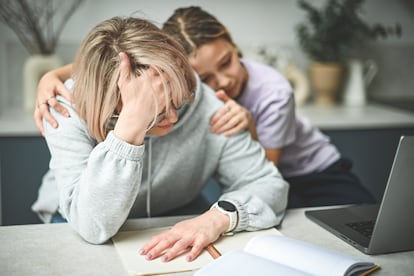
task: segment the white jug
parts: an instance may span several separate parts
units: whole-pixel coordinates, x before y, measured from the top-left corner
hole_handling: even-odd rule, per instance
[[[369,60],[362,62],[359,60],[350,60],[349,65],[348,78],[345,85],[343,97],[343,103],[348,106],[361,106],[365,105],[367,100],[366,91],[367,86],[369,85],[377,73],[378,72],[378,68],[376,64],[373,60]]]

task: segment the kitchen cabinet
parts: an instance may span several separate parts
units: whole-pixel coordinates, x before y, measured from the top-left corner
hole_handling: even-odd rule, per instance
[[[37,197],[37,193],[43,174],[47,171],[49,163],[50,155],[45,140],[39,136],[9,136],[5,137],[0,137],[0,161],[1,207],[1,221],[2,225],[10,225],[36,223],[41,223],[36,214],[31,211],[31,206]]]
[[[354,171],[359,177],[363,185],[369,189],[378,201],[381,200],[386,184],[398,143],[399,139],[401,135],[414,135],[414,113],[386,105],[371,103],[365,106],[357,107],[336,106],[330,107],[321,107],[313,105],[308,105],[298,108],[298,114],[306,117],[325,134],[331,138],[332,143],[336,145],[343,156],[350,158],[353,162],[353,167]]]

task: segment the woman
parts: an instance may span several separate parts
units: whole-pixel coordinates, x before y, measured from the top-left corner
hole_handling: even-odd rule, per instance
[[[195,200],[209,177],[215,175],[223,185],[224,190],[219,203],[197,217],[178,223],[170,229],[154,237],[141,249],[141,253],[149,260],[162,256],[162,261],[169,261],[189,248],[186,257],[188,261],[194,260],[207,245],[215,241],[222,233],[268,228],[280,223],[287,203],[287,185],[273,165],[266,160],[260,146],[243,133],[229,137],[215,135],[201,126],[207,124],[210,117],[222,104],[207,86],[203,85],[195,75],[180,45],[173,39],[147,21],[131,18],[124,19],[116,17],[98,24],[87,36],[79,48],[74,64],[73,105],[63,98],[56,99],[67,111],[70,116],[63,116],[54,110],[50,110],[60,125],[56,128],[44,123],[46,141],[51,153],[50,171],[44,180],[33,208],[47,223],[57,212],[88,242],[99,244],[105,242],[115,234],[127,218],[166,214]],[[225,206],[231,206],[233,210],[227,210]]]
[[[176,38],[184,48],[192,65],[203,81],[215,90],[219,97],[227,102],[211,119],[211,128],[213,132],[231,135],[249,124],[249,130],[265,149],[267,159],[274,163],[290,185],[288,208],[312,206],[375,202],[375,200],[352,171],[352,162],[343,157],[330,140],[304,118],[296,116],[294,98],[291,86],[283,76],[271,67],[240,58],[241,55],[228,30],[215,17],[198,7],[178,8],[171,17],[164,23],[163,30]],[[39,85],[38,100],[44,100],[58,91],[62,80],[70,74],[70,66],[46,75]],[[42,116],[52,121],[44,106],[34,112],[38,122]],[[56,107],[53,97],[49,102],[50,106]],[[238,107],[234,101],[230,101],[229,98],[236,101],[245,108]]]

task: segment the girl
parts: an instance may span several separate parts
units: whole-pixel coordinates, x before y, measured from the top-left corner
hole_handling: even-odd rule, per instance
[[[352,164],[348,159],[342,158],[336,147],[330,142],[328,137],[312,126],[308,120],[296,116],[294,98],[291,86],[285,78],[271,67],[243,59],[227,28],[212,15],[198,7],[177,8],[174,13],[163,25],[163,30],[177,39],[184,48],[189,58],[191,64],[200,76],[201,80],[217,91],[219,97],[225,99],[227,96],[235,100],[250,112],[252,120],[249,125],[256,125],[256,132],[252,133],[265,149],[266,157],[276,165],[290,185],[289,202],[288,208],[298,207],[356,203],[370,203],[375,201],[368,191],[363,187],[356,176],[351,172]],[[220,133],[228,131],[236,122],[229,110],[229,106],[225,106],[212,117],[212,130]]]

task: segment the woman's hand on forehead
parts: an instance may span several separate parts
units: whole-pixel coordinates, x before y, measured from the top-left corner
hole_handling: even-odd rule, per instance
[[[122,103],[122,111],[128,112],[136,118],[141,118],[149,123],[155,118],[153,117],[164,109],[166,104],[164,90],[162,79],[156,70],[150,67],[138,76],[132,72],[129,57],[124,53],[120,53],[119,56],[121,60],[120,65],[120,74],[118,84],[120,91]]]

